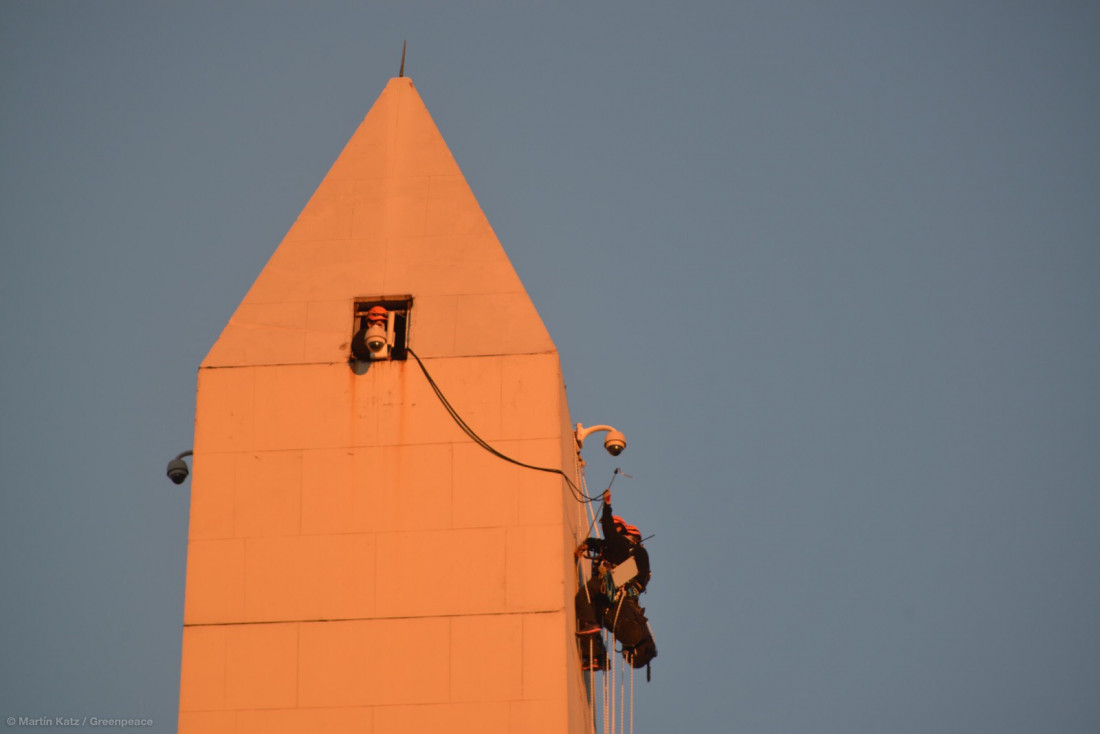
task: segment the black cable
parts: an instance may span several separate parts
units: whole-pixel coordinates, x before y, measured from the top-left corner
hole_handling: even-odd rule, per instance
[[[412,349],[407,347],[406,351],[413,356],[436,395],[451,417],[467,436],[488,452],[501,459],[528,469],[549,473],[555,473],[561,475],[569,487],[575,500],[582,503],[589,503],[600,501],[601,497],[591,497],[587,495],[560,469],[533,465],[512,458],[500,452],[485,441],[466,423],[449,402],[426,368],[419,356]]]

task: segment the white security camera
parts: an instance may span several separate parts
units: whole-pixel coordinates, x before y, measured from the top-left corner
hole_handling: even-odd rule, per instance
[[[626,446],[626,442],[624,434],[613,427],[608,425],[599,425],[586,428],[582,424],[578,423],[575,430],[575,438],[578,451],[582,448],[585,438],[589,435],[595,432],[604,431],[608,433],[603,445],[610,455],[617,456],[622,453]]]
[[[608,453],[612,456],[616,456],[620,455],[626,446],[625,436],[620,431],[610,431],[605,439],[604,446]]]
[[[375,323],[368,328],[366,333],[365,340],[371,359],[384,359],[388,357],[388,336],[386,326],[382,323]]]

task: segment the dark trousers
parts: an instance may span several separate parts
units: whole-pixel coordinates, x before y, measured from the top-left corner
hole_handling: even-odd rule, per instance
[[[584,586],[580,588],[575,596],[575,607],[578,629],[583,630],[601,626],[602,611],[606,608],[607,604],[606,596],[602,590],[599,578],[594,576]]]

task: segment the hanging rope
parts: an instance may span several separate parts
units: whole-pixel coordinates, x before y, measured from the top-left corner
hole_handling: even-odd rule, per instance
[[[597,693],[596,686],[596,666],[594,663],[594,652],[595,648],[594,643],[594,637],[589,640],[589,657],[590,665],[589,672],[590,676],[589,691],[591,698],[590,705],[594,705]]]
[[[593,714],[593,725],[598,726],[602,717],[602,726],[599,730],[600,734],[634,734],[634,719],[635,673],[632,660],[625,648],[616,649],[617,642],[613,631],[607,631],[607,639],[609,659],[606,666],[602,666],[603,673],[601,685],[597,686],[596,675],[598,667],[595,660],[595,648],[594,637],[589,640],[589,689],[590,697],[588,702]],[[629,666],[629,696],[627,688],[627,670]],[[615,661],[615,653],[619,653],[619,659]]]
[[[617,627],[617,621],[626,595],[624,590],[623,592],[620,592],[619,600],[613,620],[613,628]]]
[[[634,670],[633,665],[631,665],[630,680],[630,702],[631,700],[630,709],[630,734],[633,734],[634,730]]]
[[[612,658],[608,667],[610,671],[610,682],[609,686],[611,695],[608,708],[610,709],[610,734],[614,734],[615,730],[615,694],[616,690],[615,677],[615,666],[613,657],[615,650],[615,636],[613,630],[610,635],[611,639],[611,645],[609,654]]]
[[[610,734],[610,716],[608,703],[609,697],[609,693],[608,689],[609,685],[609,677],[606,670],[603,679],[603,716],[604,722],[603,730],[605,734]]]
[[[626,678],[625,667],[625,656],[620,656],[620,664],[622,665],[620,677],[620,694],[619,698],[620,704],[620,708],[619,723],[620,733],[622,733],[625,719],[625,682]]]
[[[596,523],[597,516],[592,503],[585,503],[584,505],[586,514],[589,519],[589,525],[585,537],[591,536]],[[583,467],[576,467],[578,476],[580,481],[580,488],[582,495],[589,497],[585,473]]]

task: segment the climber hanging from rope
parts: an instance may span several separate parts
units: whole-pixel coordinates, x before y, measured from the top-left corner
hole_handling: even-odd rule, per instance
[[[575,607],[584,669],[606,669],[606,650],[600,632],[605,627],[622,644],[624,657],[636,668],[646,666],[657,652],[644,612],[638,601],[638,595],[645,592],[651,576],[649,559],[639,529],[613,514],[609,489],[604,491],[600,522],[603,538],[588,538],[575,549],[577,557],[588,557],[592,562],[592,576],[578,591],[575,597]]]

